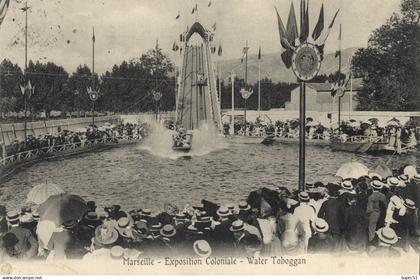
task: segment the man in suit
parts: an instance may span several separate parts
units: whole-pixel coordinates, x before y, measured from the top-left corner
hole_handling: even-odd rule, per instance
[[[215,255],[229,253],[233,249],[233,245],[234,239],[232,232],[230,230],[232,223],[229,218],[230,212],[228,208],[222,205],[217,211],[218,221],[214,223],[213,227],[214,227],[212,234],[212,239],[215,245],[214,251]]]
[[[232,223],[232,226],[228,229],[232,232],[234,239],[234,251],[233,255],[235,255],[239,257],[243,257],[249,254],[247,250],[249,246],[248,242],[250,238],[253,239],[260,240],[257,236],[252,234],[245,230],[245,225],[243,221],[241,220],[237,220]]]
[[[385,209],[386,203],[386,199],[385,195],[381,192],[383,185],[379,180],[373,180],[370,185],[373,191],[371,195],[369,195],[367,205],[366,212],[368,219],[368,237],[370,243],[374,239],[376,230],[378,226],[379,218],[380,218],[382,209]],[[380,222],[383,223],[383,221]]]
[[[313,223],[313,226],[315,230],[315,231],[314,235],[309,239],[308,248],[308,253],[331,253],[331,252],[334,248],[334,242],[329,231],[329,226],[327,222],[323,219],[317,217]]]
[[[341,240],[344,227],[344,206],[342,200],[338,198],[339,194],[338,190],[333,189],[329,192],[330,198],[323,203],[319,211],[318,217],[324,219],[328,223],[330,231],[334,244],[333,249],[337,250]]]

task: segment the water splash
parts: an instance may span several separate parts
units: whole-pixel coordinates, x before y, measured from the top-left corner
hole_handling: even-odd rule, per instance
[[[222,136],[220,136],[216,128],[205,124],[200,127],[200,129],[193,130],[193,138],[191,150],[187,153],[174,151],[172,148],[172,136],[174,132],[165,128],[162,124],[155,122],[150,123],[153,132],[144,140],[142,144],[138,146],[139,149],[147,151],[154,155],[165,158],[174,159],[183,157],[202,156],[212,152],[222,150],[227,148],[228,144]]]

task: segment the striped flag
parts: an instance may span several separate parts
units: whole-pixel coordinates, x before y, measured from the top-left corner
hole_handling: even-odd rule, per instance
[[[302,43],[306,42],[309,35],[309,16],[308,12],[309,4],[306,0],[301,0],[301,8],[300,12],[301,18],[301,23],[300,42]]]
[[[284,26],[280,16],[278,13],[277,8],[275,8],[277,16],[278,22],[279,35],[280,39],[280,43],[282,47],[284,50],[281,55],[282,60],[286,67],[286,68],[290,68],[292,64],[292,56],[294,51],[287,38],[287,34]]]
[[[241,60],[241,62],[242,64],[244,59],[247,55],[247,50],[250,48],[245,47],[244,46],[242,55]]]
[[[222,48],[220,43],[219,42],[218,52],[218,56],[222,56]]]
[[[213,4],[211,3],[213,2],[209,1],[208,6],[209,7]]]
[[[212,26],[213,31],[216,31],[216,24],[215,22]]]
[[[288,42],[293,46],[295,46],[296,37],[297,38],[299,37],[298,33],[296,17],[293,3],[292,1],[291,5],[286,29],[287,37]]]
[[[319,51],[321,55],[321,59],[323,59],[324,49],[325,44],[331,30],[334,24],[336,18],[340,10],[341,9],[338,9],[331,22],[327,29],[323,31],[316,41],[315,40],[315,44]]]
[[[1,25],[6,15],[10,2],[10,0],[0,0],[0,25]]]
[[[194,8],[193,8],[191,13],[194,14],[197,10],[197,5],[196,3]]]
[[[313,31],[312,36],[313,40],[316,41],[319,37],[321,34],[324,28],[324,8],[323,3],[320,10],[320,12],[319,16],[318,21]]]
[[[340,56],[341,54],[341,46],[342,32],[341,25],[340,23],[339,35],[338,39],[339,43],[339,49],[336,51],[335,56],[336,58]]]
[[[261,47],[259,47],[258,58],[259,61],[261,58]]]
[[[180,17],[180,11],[178,11],[178,13],[176,17],[176,19],[179,19]]]

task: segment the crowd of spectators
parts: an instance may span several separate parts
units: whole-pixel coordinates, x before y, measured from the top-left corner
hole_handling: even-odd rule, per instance
[[[152,213],[148,208],[128,209],[118,205],[98,209],[94,200],[86,202],[86,210],[80,219],[70,219],[58,225],[38,214],[36,206],[31,207],[25,206],[19,210],[0,208],[0,261],[17,259],[24,260],[36,259],[41,260],[83,259],[88,260],[101,258],[114,259],[167,256],[204,258],[208,257],[287,256],[311,254],[362,255],[377,257],[396,257],[408,253],[419,252],[420,237],[418,204],[420,206],[420,175],[414,166],[404,166],[386,178],[374,173],[355,179],[347,179],[325,184],[318,182],[308,186],[306,191],[291,191],[281,185],[276,189],[262,188],[252,192],[244,199],[235,204],[220,205],[203,199],[198,206],[186,206],[182,209],[167,204],[162,213]]]

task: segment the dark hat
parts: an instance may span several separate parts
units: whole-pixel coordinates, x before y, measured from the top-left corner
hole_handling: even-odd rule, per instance
[[[89,212],[85,215],[85,219],[88,221],[97,221],[99,220],[98,215],[96,212]]]
[[[27,213],[31,213],[32,211],[33,210],[29,207],[25,206],[21,208],[21,213],[23,214]]]
[[[244,230],[244,224],[242,220],[237,220],[233,222],[231,228],[230,226],[230,231],[235,232],[241,231]]]
[[[7,215],[7,211],[5,206],[4,205],[0,205],[0,216],[4,216],[3,217]]]
[[[71,219],[66,221],[62,224],[64,228],[71,229],[75,227],[77,225],[77,221],[75,219]]]
[[[96,205],[95,201],[87,201],[87,203],[86,204],[89,209],[93,209],[92,210],[96,208]]]
[[[416,207],[415,202],[410,199],[405,199],[404,202],[404,206],[409,209],[413,209],[412,210],[416,209]]]
[[[376,190],[381,190],[383,187],[383,183],[378,180],[373,180],[370,184],[371,187]]]
[[[246,211],[251,209],[250,205],[246,202],[248,201],[242,200],[241,200],[238,205],[239,210],[242,211]]]
[[[113,205],[112,206],[112,210],[116,212],[118,212],[121,208],[121,206],[117,204]]]
[[[170,224],[168,224],[164,226],[160,229],[160,232],[161,236],[169,238],[175,236],[176,232],[176,230],[174,226]]]
[[[117,230],[113,227],[111,223],[104,223],[106,224],[99,225],[95,230],[95,241],[100,244],[107,245],[112,244],[116,242],[118,238],[118,234]]]
[[[303,191],[298,194],[298,198],[302,201],[306,202],[310,200],[310,198],[307,192]]]
[[[398,237],[394,230],[389,227],[384,227],[382,228],[381,228],[376,232],[379,239],[383,242],[390,245],[394,244],[398,241]]]

